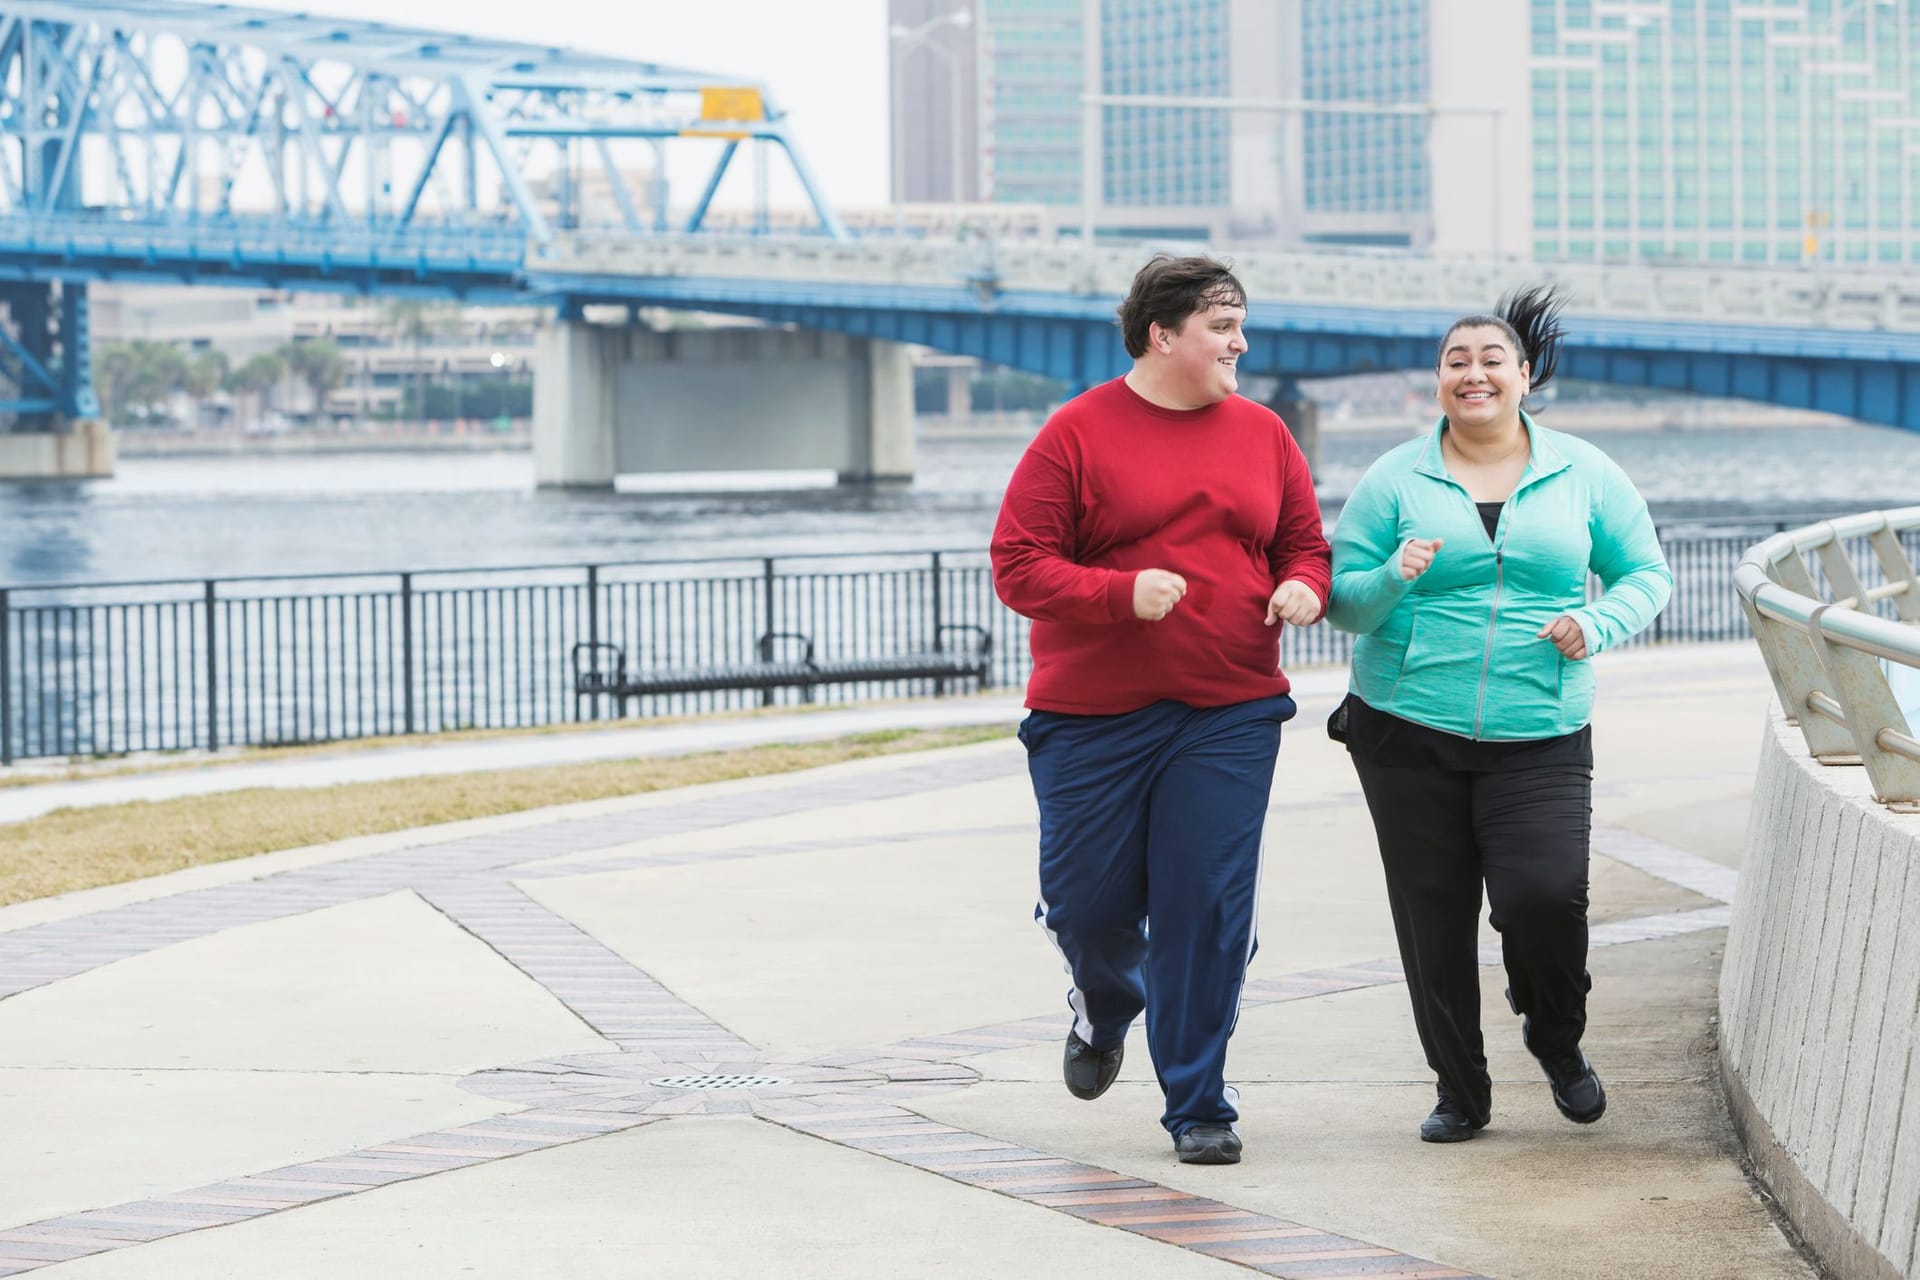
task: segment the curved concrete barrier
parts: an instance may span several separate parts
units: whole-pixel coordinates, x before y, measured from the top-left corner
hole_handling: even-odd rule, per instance
[[[1732,1118],[1760,1177],[1823,1262],[1839,1277],[1920,1280],[1920,898],[1920,815],[1898,813],[1876,800],[1866,770],[1827,767],[1810,756],[1801,731],[1775,710],[1769,720],[1756,785],[1721,989],[1720,1063]]]

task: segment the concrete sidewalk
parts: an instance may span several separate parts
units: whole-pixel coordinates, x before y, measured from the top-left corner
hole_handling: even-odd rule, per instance
[[[152,770],[114,768],[96,777],[30,782],[0,790],[0,823],[20,821],[56,810],[230,792],[253,788],[315,788],[347,783],[728,750],[777,742],[808,742],[898,728],[934,728],[1014,722],[1022,715],[1020,695],[1002,693],[936,700],[908,701],[752,715],[736,714],[689,722],[594,725],[550,732],[506,734],[494,740],[429,742],[403,746],[342,745],[338,750],[280,760],[255,752],[238,760],[214,754],[192,768],[172,767],[162,758]]]
[[[1158,1092],[1137,1034],[1120,1084],[1096,1104],[1074,1102],[1058,1081],[1065,978],[1031,916],[1035,820],[1020,750],[1010,741],[461,824],[256,859],[0,913],[0,1275],[172,1277],[1100,1276],[1493,1277],[1810,1277],[1744,1179],[1711,1078],[1712,992],[1769,683],[1749,645],[1603,657],[1593,886],[1596,981],[1588,1046],[1613,1102],[1591,1129],[1563,1122],[1485,971],[1496,1119],[1475,1142],[1435,1148],[1414,1139],[1433,1092],[1412,1032],[1368,824],[1348,762],[1319,730],[1340,682],[1329,672],[1302,681],[1270,812],[1261,941],[1229,1070],[1242,1089],[1247,1160],[1229,1168],[1180,1167],[1157,1123]],[[906,723],[934,723],[945,703],[895,709]]]

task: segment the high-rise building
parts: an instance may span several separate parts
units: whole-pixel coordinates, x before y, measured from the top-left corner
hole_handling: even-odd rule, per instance
[[[1283,120],[1271,113],[1194,108],[1194,99],[1276,97],[1288,56],[1282,35],[1301,0],[889,0],[893,53],[894,195],[904,201],[984,200],[1079,208],[1091,186],[1094,224],[1105,231],[1204,237],[1271,235],[1282,225],[1280,207]],[[1150,95],[1178,99],[1182,105],[1086,105],[1087,86],[1100,95]],[[978,137],[964,175],[947,171],[955,137]],[[971,79],[956,85],[948,73],[955,68]]]
[[[1915,203],[1916,161],[1920,161],[1920,0],[1800,0],[1784,3],[1673,0],[1624,2],[1531,0],[1530,195],[1534,251],[1542,257],[1679,258],[1755,262],[1819,260],[1890,263],[1920,259],[1920,210]]]
[[[996,202],[1064,206],[1077,205],[1081,198],[1082,87],[1085,81],[1082,0],[976,0],[981,144],[982,198]]]
[[[1427,247],[1443,252],[1523,254],[1530,251],[1526,193],[1529,0],[1308,0],[1300,5],[1288,38],[1298,57],[1287,83],[1298,88],[1290,136],[1300,160],[1286,175],[1294,204],[1282,237],[1298,242]]]
[[[1302,238],[1402,244],[1429,234],[1432,185],[1426,105],[1431,94],[1425,0],[1356,0],[1352,3],[1307,3],[1300,12],[1300,99],[1329,105],[1325,111],[1302,112],[1298,134],[1303,151],[1300,167]],[[1375,108],[1401,107],[1404,113],[1336,109],[1343,103]]]
[[[893,0],[897,199],[983,199],[1077,209],[1092,192],[1092,222],[1107,230],[1247,240],[1400,244],[1447,252],[1593,260],[1681,258],[1713,261],[1911,263],[1920,259],[1920,0]],[[1085,94],[1153,97],[1159,103],[1083,105]],[[1236,110],[1194,108],[1208,98],[1233,98]]]
[[[981,165],[979,31],[975,0],[888,0],[892,161],[891,188],[894,203],[969,203],[981,200],[985,184]]]
[[[1301,18],[1302,80],[1306,98],[1415,107],[1407,118],[1309,114],[1305,127],[1303,238],[1397,241],[1435,249],[1576,260],[1679,259],[1765,263],[1813,259],[1888,263],[1920,260],[1920,210],[1915,200],[1920,134],[1920,0],[1311,0]]]
[[[1103,94],[1217,98],[1231,96],[1229,0],[1104,0],[1097,19]],[[1104,200],[1107,205],[1203,209],[1226,204],[1230,197],[1229,116],[1224,112],[1109,105],[1102,111]]]

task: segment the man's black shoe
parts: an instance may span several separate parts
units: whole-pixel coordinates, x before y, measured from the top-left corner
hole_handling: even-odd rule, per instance
[[[1063,1061],[1063,1073],[1066,1086],[1075,1097],[1085,1100],[1095,1100],[1108,1089],[1118,1075],[1124,1055],[1124,1044],[1106,1051],[1094,1050],[1071,1029],[1066,1042]]]
[[[1559,1111],[1569,1120],[1581,1124],[1590,1124],[1601,1118],[1606,1108],[1606,1097],[1602,1084],[1582,1051],[1576,1048],[1568,1053],[1541,1059],[1541,1064],[1550,1082],[1552,1098]]]
[[[1242,1145],[1240,1138],[1227,1125],[1199,1124],[1189,1129],[1176,1140],[1177,1159],[1183,1164],[1221,1165],[1238,1163],[1241,1157]]]
[[[1420,1126],[1419,1134],[1422,1141],[1434,1143],[1449,1143],[1469,1140],[1489,1123],[1490,1115],[1471,1116],[1442,1089],[1436,1105]]]

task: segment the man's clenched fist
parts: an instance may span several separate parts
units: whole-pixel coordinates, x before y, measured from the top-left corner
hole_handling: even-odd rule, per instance
[[[1270,599],[1267,610],[1266,625],[1271,626],[1278,620],[1294,626],[1305,626],[1314,622],[1320,614],[1321,600],[1312,589],[1300,581],[1289,579],[1278,586]]]
[[[1173,572],[1157,569],[1145,569],[1137,575],[1134,586],[1133,603],[1135,615],[1142,620],[1157,621],[1166,617],[1185,595],[1188,586],[1184,578]]]

